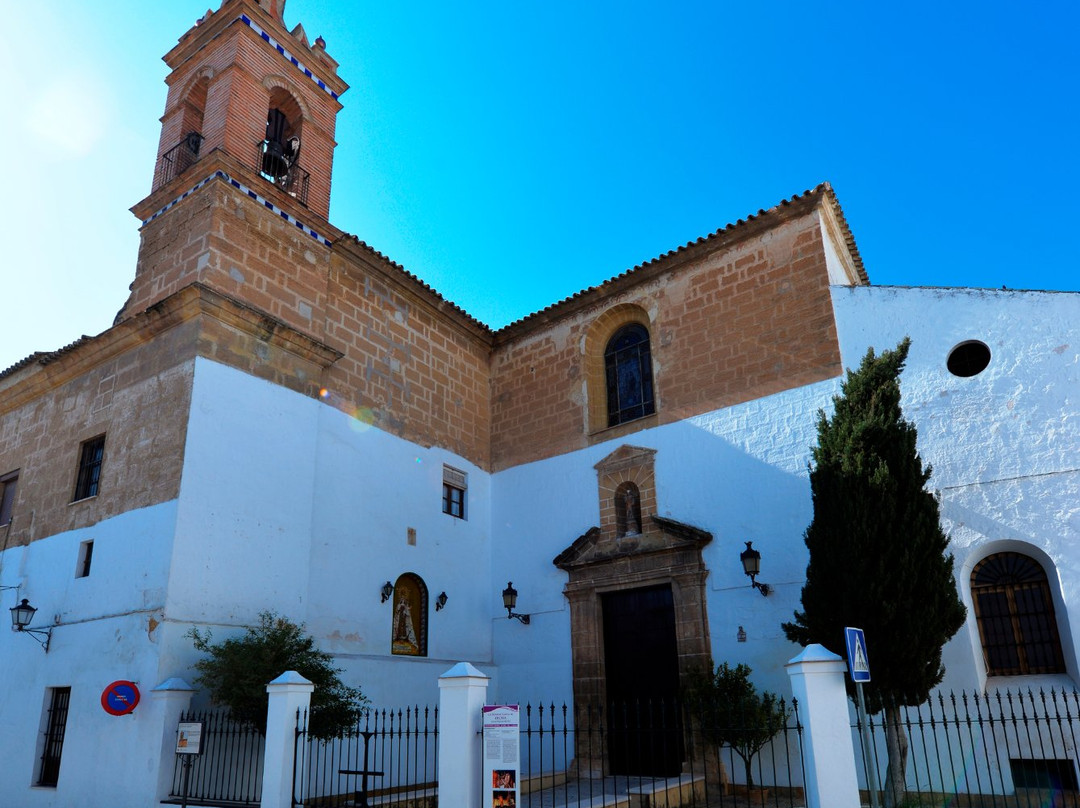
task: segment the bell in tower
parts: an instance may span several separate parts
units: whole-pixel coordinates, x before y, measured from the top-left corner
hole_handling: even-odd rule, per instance
[[[277,109],[270,109],[268,115],[266,129],[266,138],[263,143],[262,172],[275,181],[285,179],[299,156],[299,137],[287,138],[288,121],[284,113]]]

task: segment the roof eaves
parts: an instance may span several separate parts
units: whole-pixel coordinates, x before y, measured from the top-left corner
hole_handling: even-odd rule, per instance
[[[407,285],[418,287],[422,294],[430,298],[438,310],[446,310],[465,321],[470,326],[490,339],[494,332],[490,327],[444,296],[427,283],[398,263],[354,235],[348,234],[338,239],[334,244],[350,243],[359,248],[383,267],[385,271],[401,276],[400,280]]]
[[[636,283],[639,275],[662,270],[690,254],[696,254],[713,248],[718,240],[738,238],[756,231],[764,221],[789,215],[793,208],[810,208],[820,199],[825,199],[833,210],[840,225],[847,248],[851,253],[859,276],[865,283],[869,282],[853,236],[831,185],[824,181],[813,188],[784,200],[769,209],[761,209],[756,213],[728,224],[707,235],[703,236],[626,270],[594,286],[586,288],[496,330],[496,338],[504,337],[534,320],[551,317],[569,305],[591,296],[598,296],[611,291],[610,287],[624,283],[633,276]]]

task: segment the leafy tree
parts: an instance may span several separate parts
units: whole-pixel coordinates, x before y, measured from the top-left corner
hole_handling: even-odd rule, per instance
[[[802,609],[783,628],[789,639],[802,645],[820,643],[839,655],[844,653],[844,626],[864,628],[874,676],[863,689],[871,714],[884,710],[888,745],[887,806],[902,802],[908,741],[900,719],[900,706],[921,704],[944,675],[940,649],[964,623],[965,609],[956,591],[952,556],[946,554],[948,539],[940,527],[938,503],[925,486],[931,474],[930,466],[924,468],[916,449],[917,429],[902,417],[899,380],[911,342],[906,338],[894,349],[877,356],[870,348],[857,371],[849,371],[831,418],[819,411],[817,447],[813,449],[810,479],[815,516],[804,534],[810,558],[801,600]]]
[[[201,632],[193,627],[188,633],[196,649],[210,655],[194,663],[198,674],[196,681],[208,690],[214,703],[227,706],[234,718],[265,730],[268,703],[267,684],[287,670],[295,670],[314,684],[309,728],[313,736],[324,739],[336,736],[353,726],[367,701],[359,689],[344,685],[338,675],[341,669],[332,667],[333,658],[329,653],[316,649],[314,638],[305,633],[305,627],[269,611],[259,613],[259,625],[247,628],[246,635],[213,645],[211,631]]]
[[[779,697],[768,691],[759,694],[750,679],[751,668],[743,663],[733,668],[726,662],[713,670],[711,663],[708,669],[692,671],[688,674],[686,688],[687,703],[700,724],[703,737],[718,749],[729,745],[744,762],[746,786],[753,786],[751,761],[770,739],[785,726],[787,711]]]

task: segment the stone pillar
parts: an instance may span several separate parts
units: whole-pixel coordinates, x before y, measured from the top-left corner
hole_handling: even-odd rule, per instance
[[[482,709],[485,703],[489,678],[469,663],[461,662],[443,674],[438,681],[440,691],[439,728],[439,776],[438,789],[440,805],[468,808],[480,805],[483,798],[481,778],[482,772]]]
[[[804,781],[807,808],[861,808],[844,676],[848,667],[843,659],[816,643],[807,647],[786,665],[794,696],[798,701],[800,718],[803,725],[802,743],[804,762]]]
[[[297,712],[308,710],[315,685],[295,671],[287,671],[267,685],[269,700],[265,740],[263,782],[261,808],[293,808],[293,776],[296,735]]]
[[[159,804],[169,797],[173,779],[177,738],[176,733],[181,713],[189,709],[192,696],[195,691],[185,680],[176,677],[165,680],[150,691],[151,698],[149,707],[154,716],[154,721],[160,722],[162,729],[158,774],[157,793],[155,804]]]

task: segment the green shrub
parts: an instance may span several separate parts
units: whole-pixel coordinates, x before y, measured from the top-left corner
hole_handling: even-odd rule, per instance
[[[324,739],[336,736],[354,725],[367,701],[359,689],[343,685],[338,675],[342,669],[333,668],[333,656],[315,647],[315,641],[304,628],[268,610],[259,614],[259,625],[247,628],[245,635],[214,645],[209,629],[204,633],[193,627],[188,633],[196,649],[209,655],[194,664],[198,674],[196,682],[208,691],[214,703],[228,707],[233,718],[265,730],[268,701],[267,684],[288,670],[296,671],[316,685],[311,700],[309,730],[313,736]]]

